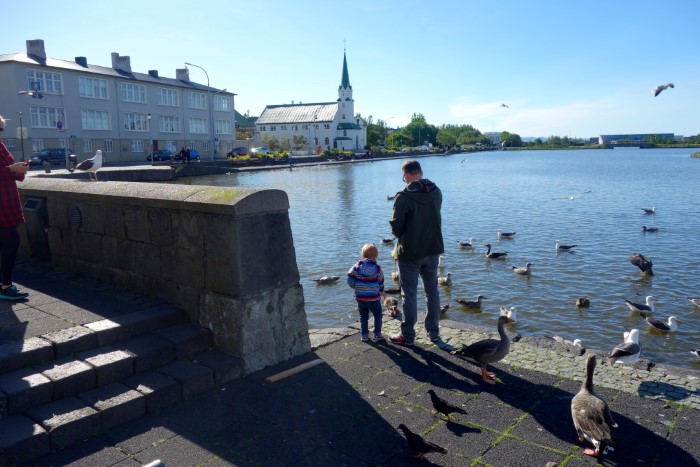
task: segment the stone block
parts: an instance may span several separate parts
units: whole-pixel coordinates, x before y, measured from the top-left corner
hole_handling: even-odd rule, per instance
[[[36,370],[48,378],[52,383],[52,399],[57,400],[66,397],[72,396],[84,391],[94,388],[96,385],[96,374],[94,368],[85,362],[68,357],[38,366]]]
[[[110,205],[110,215],[104,219],[105,225],[105,235],[109,237],[114,237],[120,239],[126,239],[124,216],[124,210],[125,208],[119,205]]]
[[[185,319],[185,314],[178,308],[172,305],[165,304],[151,308],[115,317],[113,320],[123,327],[128,335],[132,336],[153,331],[168,326],[180,323]]]
[[[182,399],[182,388],[180,383],[174,379],[164,374],[158,372],[150,371],[130,377],[124,380],[123,384],[136,390],[145,396],[146,400],[146,409],[148,413],[153,413],[179,401]]]
[[[106,430],[122,424],[139,418],[145,414],[146,408],[146,403],[145,396],[139,392],[131,388],[120,383],[112,383],[108,385],[79,394],[78,398],[86,404],[97,410],[101,413],[102,425],[102,429]]]
[[[180,383],[182,387],[182,397],[186,398],[214,388],[214,371],[204,365],[194,363],[188,360],[179,360],[162,368],[159,371],[171,377]]]
[[[124,215],[124,227],[126,238],[131,241],[146,243],[150,242],[150,228],[151,224],[149,220],[149,211],[147,208],[143,208],[136,206],[126,206],[123,211]]]
[[[150,210],[149,212],[150,240],[150,244],[165,247],[171,247],[173,242],[171,215],[169,211],[165,210]]]
[[[16,465],[28,463],[50,452],[50,438],[47,432],[38,424],[25,415],[16,415],[0,420],[0,467],[11,467]]]
[[[111,210],[104,205],[93,203],[87,203],[82,206],[83,217],[81,229],[86,232],[97,234],[104,235],[106,219],[111,216]]]
[[[102,241],[103,235],[95,234],[76,230],[77,234],[73,239],[73,244],[71,248],[72,254],[77,260],[92,264],[100,264],[103,251]]]
[[[134,356],[129,353],[122,350],[118,350],[110,346],[105,346],[85,352],[76,355],[76,358],[85,361],[94,367],[98,386],[102,386],[131,376],[134,372],[134,366],[133,364]]]
[[[42,337],[48,341],[53,343],[57,357],[67,356],[72,354],[90,349],[97,345],[97,338],[94,332],[90,329],[83,326],[76,326],[47,334]]]
[[[134,242],[112,237],[103,237],[103,253],[102,262],[108,267],[130,271],[134,269],[136,264],[146,259],[139,256],[135,256],[136,246]],[[140,261],[134,261],[137,257]]]
[[[0,344],[0,373],[3,373],[35,365],[55,359],[55,351],[52,343],[39,337],[32,337],[23,340],[11,341]]]
[[[115,343],[125,339],[128,337],[128,330],[126,329],[118,323],[109,319],[105,319],[86,324],[83,326],[91,330],[95,333],[97,340],[97,344],[101,346],[108,345]]]
[[[179,358],[187,357],[211,347],[212,343],[212,334],[210,330],[201,326],[191,323],[185,323],[163,328],[153,333],[172,342],[175,346],[176,357]]]
[[[242,360],[217,350],[207,350],[193,355],[193,362],[202,364],[212,369],[214,372],[215,385],[220,386],[240,378],[244,375],[244,364]]]
[[[7,412],[10,414],[20,414],[32,407],[48,403],[52,398],[52,391],[51,382],[48,378],[32,369],[22,369],[0,376],[0,391],[6,395],[7,401]]]
[[[57,450],[73,444],[91,436],[100,431],[101,427],[100,414],[94,409],[87,406],[75,397],[69,397],[48,404],[30,409],[26,414],[32,419],[43,427],[50,435],[52,450]]]
[[[160,260],[161,256],[161,248],[160,246],[147,243],[134,243],[133,247],[135,256],[139,260],[134,262],[133,269],[135,273],[152,279],[161,279],[163,275],[162,268],[162,264]]]
[[[175,346],[171,341],[152,333],[148,333],[133,337],[123,342],[116,345],[116,348],[126,351],[133,355],[133,363],[134,373],[138,373],[161,366],[171,361],[175,358]]]

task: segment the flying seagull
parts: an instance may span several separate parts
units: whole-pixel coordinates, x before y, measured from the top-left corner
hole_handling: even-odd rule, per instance
[[[674,88],[674,84],[673,83],[669,83],[667,84],[663,84],[658,86],[653,90],[655,98],[657,96],[663,91],[669,88]]]
[[[504,103],[503,104],[502,102],[501,107],[508,108],[510,107]]]
[[[83,161],[76,166],[75,169],[89,173],[91,180],[98,181],[96,173],[102,166],[103,161],[102,154],[102,150],[97,150],[95,156],[92,157]]]

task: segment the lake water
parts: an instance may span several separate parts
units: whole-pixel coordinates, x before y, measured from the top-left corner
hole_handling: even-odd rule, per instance
[[[694,149],[627,149],[603,150],[489,152],[420,158],[424,174],[441,188],[445,200],[442,209],[446,267],[443,272],[452,272],[453,287],[441,289],[441,303],[452,303],[447,318],[494,328],[500,305],[517,307],[519,322],[510,329],[525,335],[557,334],[572,340],[579,337],[587,347],[609,351],[622,340],[623,329],[640,328],[644,358],[698,369],[698,360],[688,350],[700,347],[700,309],[686,299],[700,296],[700,255],[697,248],[700,229],[700,159],[689,158]],[[180,181],[189,184],[283,189],[290,196],[290,218],[310,327],[334,327],[347,325],[357,319],[352,293],[343,280],[348,268],[358,259],[363,242],[378,242],[387,285],[394,286],[389,273],[395,268],[390,256],[392,246],[382,246],[380,237],[390,237],[388,222],[393,204],[386,197],[403,188],[400,167],[403,159],[335,165],[323,165],[195,178]],[[672,314],[682,321],[677,332],[664,335],[647,329],[646,323],[626,307],[624,298],[641,303],[648,294],[658,298],[655,317],[666,320]],[[627,258],[637,251],[653,259],[655,276],[644,278]],[[455,303],[456,298],[480,295],[488,297],[481,313],[468,312]],[[496,251],[508,251],[507,260],[486,260],[483,244],[489,242]],[[342,280],[335,286],[317,286],[313,279],[323,275],[340,275]],[[527,261],[534,265],[531,277],[514,275],[511,266],[524,266]],[[555,241],[578,245],[572,253],[555,253]],[[575,303],[579,296],[590,296],[591,308],[577,310]],[[457,241],[476,238],[476,250],[460,249]],[[497,239],[497,229],[518,232],[513,239]],[[656,233],[641,233],[642,225],[659,227]],[[644,214],[642,207],[653,207],[658,211],[653,216]]]

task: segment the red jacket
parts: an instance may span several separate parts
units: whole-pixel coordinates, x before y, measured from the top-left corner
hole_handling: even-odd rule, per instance
[[[15,162],[11,154],[1,139],[0,141],[0,227],[7,228],[16,227],[20,224],[25,222],[16,181],[24,181],[25,174],[12,173],[8,167]]]

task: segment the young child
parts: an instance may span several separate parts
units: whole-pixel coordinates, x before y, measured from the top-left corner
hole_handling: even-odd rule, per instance
[[[362,257],[348,272],[347,283],[354,291],[360,313],[361,333],[361,339],[366,342],[369,338],[368,322],[370,310],[374,317],[374,339],[383,339],[384,337],[381,331],[382,325],[382,308],[380,299],[383,295],[384,287],[384,277],[381,266],[377,265],[378,250],[376,245],[370,243],[363,245],[361,253]]]

